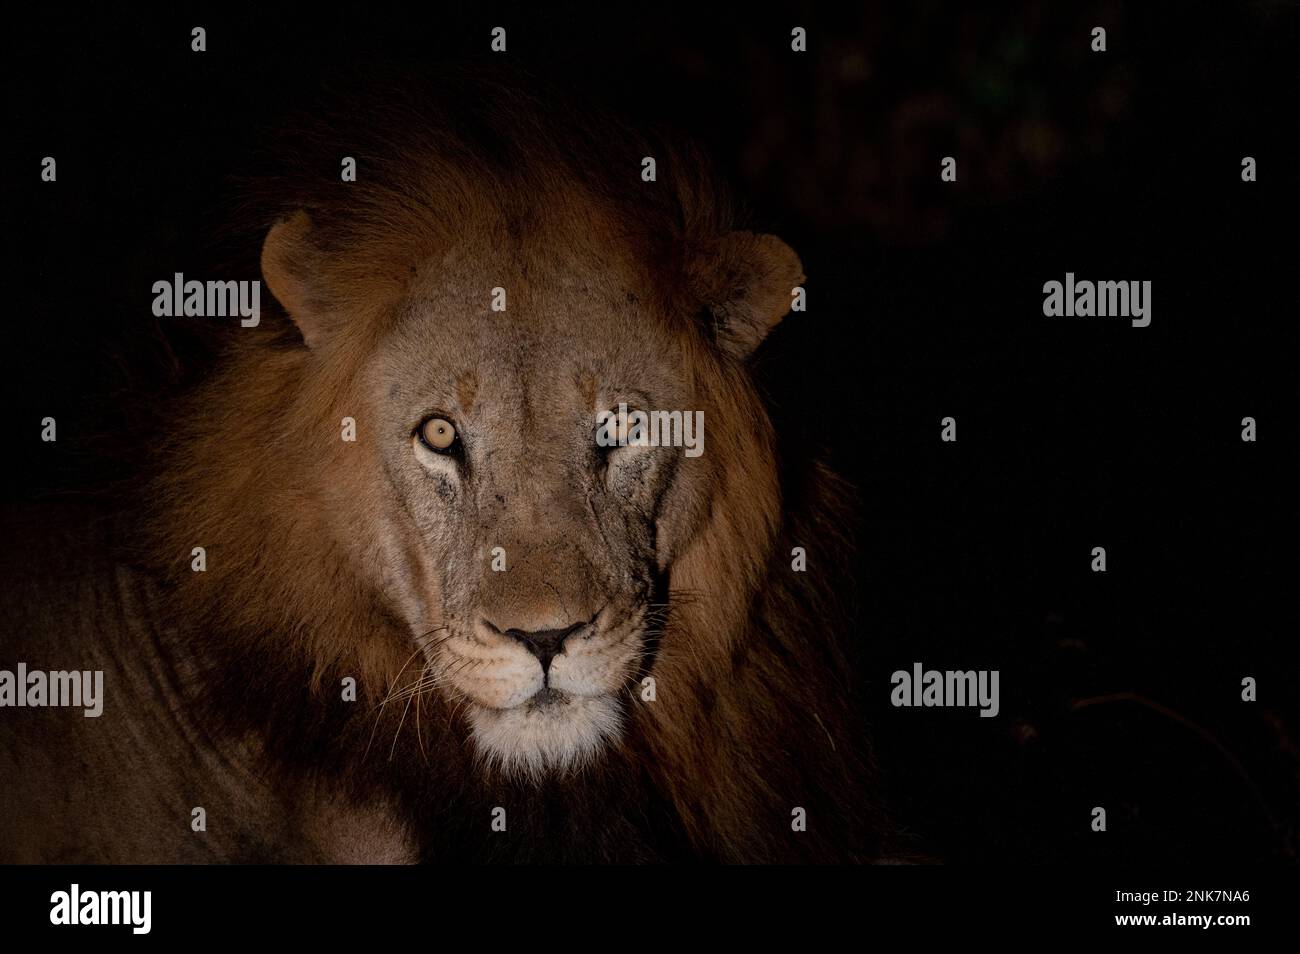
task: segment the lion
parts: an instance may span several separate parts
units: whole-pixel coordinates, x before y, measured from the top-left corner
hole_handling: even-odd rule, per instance
[[[818,460],[785,453],[751,371],[752,358],[806,279],[799,256],[779,237],[743,228],[721,184],[692,149],[629,130],[597,114],[550,109],[519,95],[454,97],[384,110],[354,183],[294,172],[267,180],[261,279],[283,311],[251,328],[233,328],[217,369],[170,410],[136,506],[115,513],[35,516],[44,545],[13,552],[5,658],[106,673],[104,715],[94,720],[58,710],[4,712],[0,862],[878,861],[892,838],[853,687],[854,639],[845,614],[852,520],[849,488]],[[695,457],[668,443],[596,441],[597,423],[617,407],[702,414],[708,439]],[[656,158],[657,176],[642,177],[645,156]]]

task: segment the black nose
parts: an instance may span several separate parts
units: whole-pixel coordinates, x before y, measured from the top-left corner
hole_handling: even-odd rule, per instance
[[[565,639],[586,624],[578,623],[566,628],[556,629],[527,631],[516,629],[505,630],[505,635],[521,642],[536,656],[541,664],[544,674],[548,672],[553,658],[562,652]]]

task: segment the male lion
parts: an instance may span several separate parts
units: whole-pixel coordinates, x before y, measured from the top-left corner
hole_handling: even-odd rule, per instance
[[[280,206],[262,246],[262,277],[288,317],[230,329],[220,370],[178,406],[138,509],[116,514],[37,516],[44,546],[12,549],[3,649],[5,664],[105,671],[104,715],[32,707],[2,711],[0,861],[875,860],[886,847],[863,726],[855,713],[837,567],[846,560],[843,494],[833,474],[809,460],[785,460],[746,363],[805,281],[798,256],[777,237],[737,230],[721,194],[693,154],[640,138],[611,123],[541,110],[516,96],[505,102],[461,96],[444,108],[388,109],[352,184],[306,174],[274,181],[266,191]],[[634,409],[703,412],[707,440],[699,457],[672,446],[600,446],[596,416],[623,403]],[[656,181],[642,179],[644,156],[657,159]],[[806,548],[808,570],[792,563],[793,548]]]

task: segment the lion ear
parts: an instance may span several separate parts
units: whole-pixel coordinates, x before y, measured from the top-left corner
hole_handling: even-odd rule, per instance
[[[296,324],[309,348],[316,349],[323,339],[324,323],[322,312],[322,297],[318,286],[321,255],[312,240],[312,220],[305,211],[299,210],[289,218],[275,223],[266,235],[261,256],[261,271],[268,287]]]
[[[705,304],[706,314],[702,317],[711,327],[705,329],[724,352],[740,360],[748,358],[776,325],[790,312],[796,287],[805,281],[802,263],[792,248],[775,235],[736,231],[724,235],[696,266],[695,287]]]

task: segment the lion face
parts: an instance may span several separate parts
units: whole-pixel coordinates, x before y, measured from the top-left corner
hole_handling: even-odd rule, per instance
[[[657,581],[676,525],[655,520],[670,489],[687,498],[702,469],[677,446],[599,446],[597,416],[621,403],[633,408],[695,411],[699,402],[686,381],[678,343],[622,288],[558,284],[535,292],[523,281],[507,281],[506,310],[492,311],[488,285],[455,262],[444,262],[438,281],[411,298],[366,372],[382,432],[382,491],[397,499],[420,558],[398,568],[420,600],[407,613],[438,688],[463,702],[479,750],[506,766],[532,771],[573,766],[620,731],[620,696],[641,667],[654,620]]]
[[[778,240],[742,235],[743,248],[769,254],[776,247],[789,254],[774,286],[781,293],[759,318],[729,298],[730,351],[683,327],[692,317],[671,314],[641,273],[597,260],[553,264],[496,253],[491,245],[466,246],[418,266],[356,375],[362,450],[372,455],[362,482],[337,474],[339,527],[374,541],[366,558],[386,599],[404,621],[425,666],[419,686],[439,693],[465,718],[480,756],[510,772],[539,776],[580,766],[621,734],[631,690],[652,664],[656,638],[669,612],[666,582],[674,562],[709,518],[710,498],[722,483],[719,459],[700,434],[664,429],[693,448],[637,439],[602,447],[601,422],[612,408],[679,414],[678,420],[710,422],[710,382],[737,381],[738,362],[786,309],[789,282],[801,280],[797,258]],[[312,293],[295,275],[311,223],[303,215],[272,230],[263,257],[263,272],[325,366],[331,362],[330,317],[313,315]],[[357,465],[341,451],[334,460],[354,476]]]

